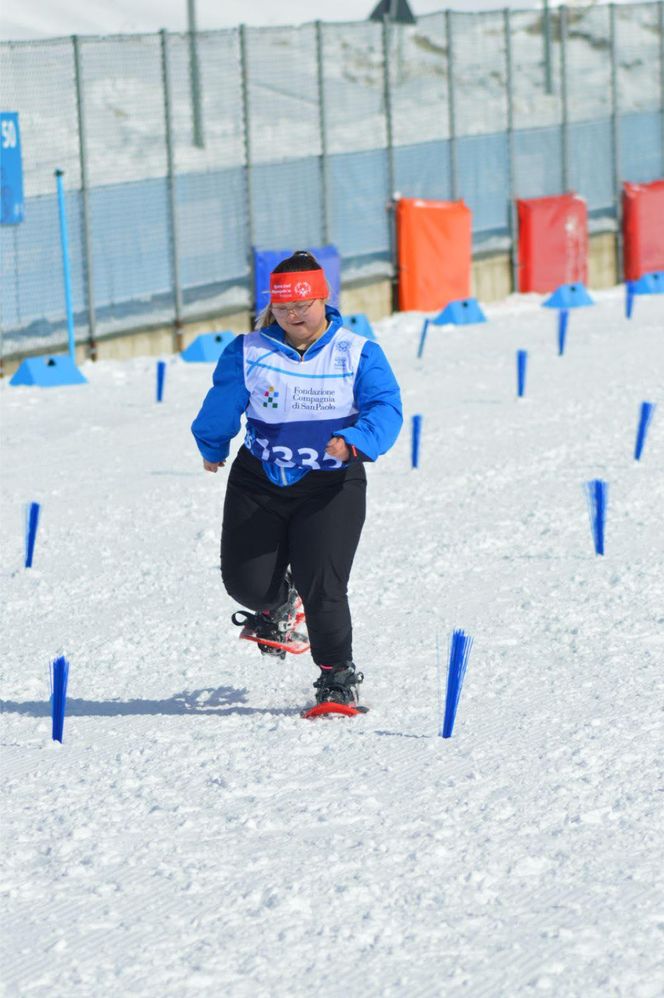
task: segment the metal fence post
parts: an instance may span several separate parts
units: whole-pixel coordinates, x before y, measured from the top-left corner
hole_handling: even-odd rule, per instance
[[[84,274],[88,323],[88,345],[89,355],[92,360],[97,360],[95,297],[94,292],[94,265],[92,241],[91,215],[89,197],[88,159],[84,104],[84,88],[81,57],[80,40],[77,35],[72,35],[74,61],[78,130],[82,209],[82,240],[84,263]]]
[[[448,62],[448,117],[450,182],[451,200],[458,200],[458,182],[456,136],[455,90],[454,77],[453,17],[453,11],[448,9],[446,13],[446,27]]]
[[[395,179],[393,132],[392,97],[391,93],[389,48],[390,38],[390,23],[388,17],[384,14],[382,26],[383,60],[383,77],[386,135],[388,179],[388,196],[392,198],[394,191]]]
[[[563,192],[569,191],[570,178],[568,97],[567,45],[568,26],[567,8],[564,4],[559,9],[560,41],[561,104],[561,167]]]
[[[387,200],[389,249],[392,262],[392,310],[396,311],[398,307],[398,259],[396,233],[395,174],[392,103],[389,48],[390,40],[390,24],[388,15],[384,13],[382,25],[383,69],[384,101],[386,133],[387,172]]]
[[[506,81],[507,113],[507,129],[506,134],[507,146],[508,192],[509,199],[508,214],[508,222],[510,238],[510,251],[512,278],[512,291],[518,291],[518,231],[515,201],[517,190],[515,163],[514,134],[513,81],[512,51],[511,38],[511,13],[509,7],[503,10],[504,28]]]
[[[549,0],[544,0],[543,21],[544,68],[545,93],[549,94],[553,94],[552,63],[551,24],[551,16]]]
[[[171,91],[168,55],[168,38],[166,29],[162,29],[160,32],[161,40],[162,70],[166,146],[167,158],[167,175],[169,202],[169,217],[171,240],[171,260],[175,315],[175,349],[180,352],[183,346],[182,331],[182,296],[179,267],[177,209],[175,168],[171,116]]]
[[[246,25],[242,24],[239,29],[242,107],[242,118],[245,156],[244,172],[245,178],[245,189],[247,212],[247,227],[250,309],[251,324],[253,327],[255,315],[255,301],[251,298],[253,294],[254,278],[253,249],[255,245],[253,198],[252,158],[250,128],[250,115],[249,82],[246,34]]]
[[[321,219],[322,241],[325,246],[330,242],[330,229],[328,189],[329,181],[325,98],[324,75],[323,28],[322,21],[316,20],[316,29],[317,68],[318,90],[320,140],[321,144],[320,167],[321,199]]]
[[[204,137],[201,104],[200,69],[198,57],[196,11],[196,0],[187,0],[188,20],[188,32],[190,75],[192,107],[193,141],[194,145],[199,148],[204,148]]]
[[[660,45],[660,101],[661,123],[660,139],[661,143],[661,166],[663,176],[664,174],[664,0],[660,0],[658,7],[658,25]]]
[[[611,112],[612,146],[613,183],[614,191],[614,208],[617,225],[616,244],[616,265],[618,281],[622,277],[623,265],[621,173],[619,99],[617,69],[618,65],[616,10],[616,5],[612,2],[609,7],[610,54],[611,60]]]

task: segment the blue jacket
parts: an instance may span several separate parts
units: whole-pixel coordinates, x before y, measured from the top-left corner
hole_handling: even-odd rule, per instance
[[[366,340],[362,347],[353,387],[354,406],[358,411],[352,425],[339,426],[329,434],[342,437],[367,460],[374,461],[394,444],[403,421],[399,387],[383,351],[375,341]],[[192,426],[192,430],[202,457],[213,463],[224,461],[228,457],[230,440],[240,431],[241,417],[250,402],[250,394],[245,382],[244,345],[245,337],[239,334],[222,353],[213,375],[213,383]],[[285,332],[275,323],[260,332],[268,354],[280,354],[300,361],[300,355],[285,340]],[[307,351],[302,362],[306,371],[306,363],[327,345],[343,324],[338,310],[328,306],[325,311],[331,326]],[[263,460],[263,467],[267,477],[278,485],[292,484],[305,475],[308,469],[299,467],[285,468]]]

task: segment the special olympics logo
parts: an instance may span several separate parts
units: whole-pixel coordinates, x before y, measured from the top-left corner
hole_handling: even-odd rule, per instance
[[[311,293],[311,285],[306,281],[300,281],[295,284],[294,289],[295,294],[300,297],[304,298]]]
[[[340,340],[336,345],[336,349],[340,352],[348,352],[351,345],[349,341],[345,340]]]

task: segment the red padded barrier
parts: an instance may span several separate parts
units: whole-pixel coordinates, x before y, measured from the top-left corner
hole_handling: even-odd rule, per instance
[[[470,295],[472,244],[472,213],[463,201],[452,202],[407,198],[398,200],[396,212],[399,268],[399,310],[438,311],[451,301],[466,298]]]
[[[647,184],[624,183],[623,190],[624,276],[626,280],[637,280],[645,274],[664,270],[664,180],[658,180]]]
[[[517,199],[519,234],[518,259],[519,291],[546,293],[554,290],[561,285],[578,282],[587,283],[588,238],[587,227],[587,206],[585,200],[576,194],[570,193],[559,196],[528,199]]]

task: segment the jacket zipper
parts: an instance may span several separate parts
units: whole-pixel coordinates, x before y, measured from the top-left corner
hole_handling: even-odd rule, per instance
[[[308,345],[302,355],[288,344],[284,343],[269,336],[265,332],[261,330],[262,335],[268,340],[280,346],[286,346],[297,354],[299,363],[304,362],[305,356],[311,346],[315,345],[319,340],[313,341],[315,342]],[[322,339],[330,329],[331,322],[329,322],[326,330],[319,339]]]
[[[300,363],[304,360],[304,356],[299,355],[299,353],[292,347],[290,345],[277,340],[272,337],[268,336],[262,331],[264,338],[280,347],[286,346],[290,350],[291,350],[297,354],[297,359]]]

